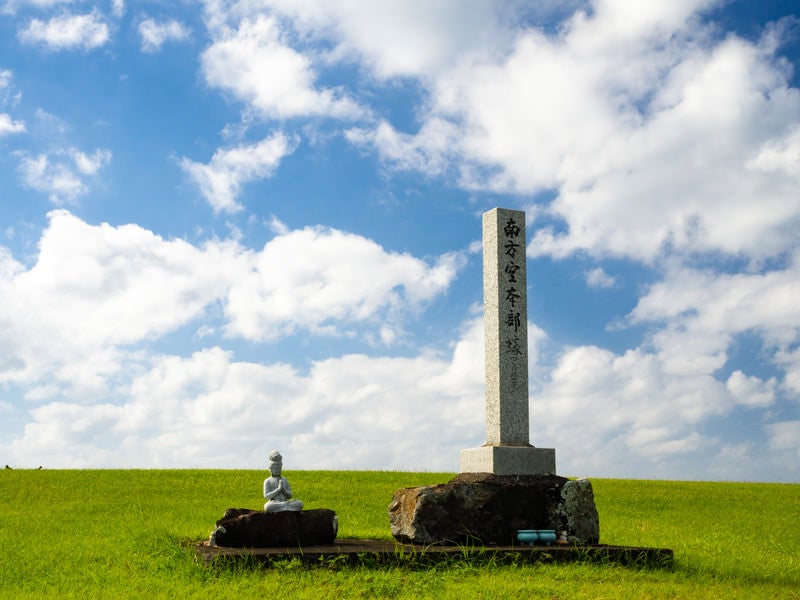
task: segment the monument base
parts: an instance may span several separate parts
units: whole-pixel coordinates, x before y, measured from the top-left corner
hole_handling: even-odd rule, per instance
[[[460,451],[460,473],[488,473],[496,475],[552,475],[556,474],[555,455],[555,449],[549,448],[539,448],[528,446],[484,446],[476,448],[464,449]]]

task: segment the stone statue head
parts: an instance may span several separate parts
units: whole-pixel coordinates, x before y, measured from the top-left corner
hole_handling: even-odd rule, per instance
[[[273,450],[269,456],[269,470],[272,476],[280,476],[282,468],[282,457],[279,451]]]

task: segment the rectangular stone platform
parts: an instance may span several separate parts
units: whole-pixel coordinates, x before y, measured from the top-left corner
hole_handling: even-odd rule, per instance
[[[459,560],[499,564],[592,562],[605,564],[609,563],[633,566],[670,567],[674,558],[672,549],[631,547],[607,545],[575,546],[446,546],[442,545],[424,546],[398,543],[390,541],[363,539],[341,539],[330,545],[287,548],[234,548],[210,546],[208,542],[196,543],[195,550],[201,561],[207,565],[219,564],[231,561],[255,559],[267,567],[277,562],[297,559],[309,565],[322,565],[341,564],[373,566],[400,566],[405,564],[416,566],[432,566],[438,563]]]
[[[528,446],[484,446],[475,448],[464,449],[460,450],[460,473],[489,473],[497,475],[552,475],[556,473],[555,449],[549,448],[539,448]]]

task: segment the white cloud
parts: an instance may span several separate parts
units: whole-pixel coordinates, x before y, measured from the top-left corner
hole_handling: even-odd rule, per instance
[[[396,170],[416,170],[431,175],[441,175],[448,165],[448,149],[452,148],[457,141],[459,134],[458,128],[448,121],[432,119],[426,122],[421,130],[415,135],[406,134],[398,132],[386,121],[382,121],[373,129],[353,128],[345,132],[345,136],[351,143],[364,147],[375,147],[380,148],[382,160]]]
[[[22,96],[21,92],[14,93],[14,88],[11,82],[12,82],[13,74],[11,70],[5,69],[0,69],[0,105],[9,105],[14,106],[21,100]]]
[[[427,301],[446,290],[463,264],[463,259],[456,255],[443,255],[434,266],[406,254],[388,253],[371,240],[334,230],[307,228],[279,236],[267,243],[261,252],[255,255],[251,269],[232,285],[225,310],[229,320],[226,330],[229,334],[253,340],[266,340],[284,336],[300,329],[341,334],[336,324],[345,325],[374,320],[376,328],[391,326],[396,320],[395,312]]]
[[[772,270],[762,273],[743,273],[728,275],[720,275],[713,272],[677,267],[670,269],[663,281],[653,285],[640,299],[630,316],[634,323],[649,321],[668,323],[669,336],[706,338],[710,344],[725,347],[730,336],[749,331],[755,331],[769,347],[784,347],[800,339],[800,304],[795,299],[800,296],[800,252],[795,252],[785,268]]]
[[[53,50],[76,49],[90,50],[102,46],[109,41],[110,31],[108,26],[95,10],[94,12],[79,15],[65,14],[43,21],[37,18],[31,19],[27,26],[19,31],[18,36],[21,42],[28,44],[42,44]]]
[[[776,479],[786,481],[792,481],[793,471],[792,467],[800,462],[800,420],[794,420],[768,424],[765,428],[769,437],[769,446],[772,454],[777,461],[781,461],[784,465],[788,465],[785,470],[779,471]]]
[[[559,228],[540,227],[531,243],[532,252],[560,257],[582,250],[596,256],[619,256],[652,263],[667,252],[685,255],[720,252],[763,259],[793,248],[800,216],[798,133],[800,126],[800,91],[789,86],[791,72],[775,54],[780,28],[769,29],[755,44],[733,35],[721,40],[695,17],[711,2],[648,2],[634,10],[628,2],[593,2],[591,14],[577,13],[556,33],[523,28],[506,53],[465,55],[447,69],[420,80],[430,99],[422,107],[420,131],[413,135],[396,131],[391,124],[379,122],[371,132],[363,129],[352,131],[350,141],[374,148],[389,167],[458,175],[460,186],[471,189],[530,194],[557,192],[542,216],[560,221]],[[428,135],[434,123],[438,131],[458,131],[458,135]]]
[[[73,203],[81,196],[88,192],[89,188],[86,179],[95,176],[101,168],[109,164],[111,160],[111,152],[106,149],[98,149],[90,156],[73,147],[50,154],[43,153],[36,156],[21,154],[18,169],[24,184],[32,189],[47,193],[51,202],[58,205]]]
[[[91,398],[112,385],[123,360],[130,361],[133,367],[139,360],[134,353],[126,358],[118,348],[170,332],[198,316],[211,301],[224,296],[234,250],[223,244],[213,244],[203,251],[181,241],[166,241],[136,226],[111,227],[107,225],[92,227],[62,210],[50,214],[51,223],[41,238],[36,264],[28,270],[14,273],[0,282],[3,297],[7,299],[0,310],[0,321],[5,323],[0,341],[1,352],[10,359],[5,368],[0,368],[0,381],[16,381],[27,384],[48,381],[64,387],[65,393]]]
[[[39,389],[32,397],[41,397],[41,389],[87,399],[110,392],[124,367],[134,373],[148,361],[133,346],[147,340],[160,338],[195,320],[205,318],[202,326],[215,324],[206,311],[219,305],[224,328],[228,336],[254,340],[275,339],[290,332],[310,331],[341,335],[350,329],[362,335],[401,323],[403,314],[447,290],[460,264],[458,257],[444,256],[431,265],[410,256],[388,253],[369,240],[333,230],[311,229],[288,232],[271,240],[260,253],[244,250],[236,241],[212,241],[199,248],[180,240],[165,240],[137,226],[91,226],[64,211],[55,211],[41,240],[36,264],[26,271],[7,253],[0,253],[0,296],[6,299],[0,306],[0,382],[58,386]]]
[[[0,69],[0,89],[7,88],[10,84],[12,76],[12,72],[7,69]]]
[[[616,286],[616,279],[612,276],[608,275],[602,268],[598,267],[585,272],[586,281],[588,286],[594,288],[610,288]]]
[[[760,419],[773,419],[796,400],[800,379],[800,326],[800,287],[800,254],[796,253],[778,268],[766,271],[725,275],[674,265],[667,270],[663,279],[646,290],[629,316],[631,324],[648,324],[649,331],[640,347],[618,354],[599,347],[565,348],[551,370],[539,370],[534,383],[533,411],[537,445],[555,445],[566,464],[582,464],[585,470],[600,469],[612,477],[637,472],[639,476],[664,477],[680,473],[689,478],[752,478],[755,468],[776,473],[770,477],[796,477],[797,468],[786,470],[786,460],[800,449],[793,436],[795,425],[774,423],[766,427],[771,436],[767,446],[752,442],[745,446],[724,429],[714,428],[715,434],[706,433],[710,423],[720,423],[736,411],[751,411],[754,428]],[[776,375],[765,377],[735,369],[725,376],[735,343],[744,334],[755,337],[762,343],[761,358]],[[747,457],[732,464],[730,458],[745,453]],[[779,446],[788,453],[775,454],[769,448]],[[576,439],[583,440],[579,448],[567,441]],[[757,439],[761,432],[757,429],[751,433]],[[698,464],[698,452],[706,458]]]
[[[88,155],[74,148],[68,149],[68,155],[72,158],[76,168],[81,173],[87,175],[95,175],[103,167],[109,164],[112,156],[110,151],[106,149],[99,149],[95,151],[93,155]]]
[[[767,429],[770,434],[770,447],[774,450],[791,450],[795,451],[796,457],[800,459],[800,421],[787,421],[780,423],[775,423],[767,425]]]
[[[800,125],[796,125],[788,130],[785,136],[779,136],[769,140],[761,147],[757,155],[746,164],[746,168],[768,172],[782,171],[786,174],[791,175],[797,171],[797,166],[800,162]]]
[[[446,256],[432,266],[407,255],[387,253],[371,241],[333,230],[311,229],[284,232],[259,252],[247,251],[235,242],[214,240],[199,248],[180,240],[167,241],[137,226],[91,226],[64,211],[55,211],[43,236],[35,265],[27,269],[6,252],[0,253],[0,327],[0,382],[23,387],[34,418],[10,445],[15,462],[59,466],[206,465],[237,466],[251,459],[256,467],[272,445],[284,448],[297,465],[320,466],[320,457],[329,456],[329,467],[355,466],[366,462],[407,468],[428,456],[431,448],[451,447],[468,432],[482,430],[481,417],[472,407],[481,404],[482,361],[480,320],[467,326],[450,359],[427,352],[409,358],[346,356],[319,361],[304,375],[289,365],[234,362],[232,354],[217,347],[202,349],[187,357],[151,355],[139,342],[158,339],[193,321],[214,324],[207,307],[222,305],[230,334],[256,340],[274,332],[325,327],[328,332],[383,330],[404,311],[441,293],[454,278],[458,259]],[[421,448],[408,434],[410,427],[431,437],[446,421],[449,433]],[[208,455],[208,439],[223,441],[231,450]],[[240,301],[248,289],[264,303],[250,307]],[[442,467],[450,462],[444,452],[427,467]],[[384,452],[375,452],[374,440],[392,440]],[[252,329],[245,321],[254,316]]]
[[[532,443],[538,446],[558,448],[559,472],[577,475],[602,472],[604,476],[621,477],[674,478],[676,473],[685,478],[730,478],[753,477],[744,460],[733,466],[726,458],[735,439],[728,440],[703,432],[707,423],[724,419],[740,402],[742,396],[733,396],[724,382],[717,381],[710,370],[675,374],[662,356],[641,348],[618,354],[596,347],[579,347],[566,350],[558,359],[554,368],[538,377],[536,393],[532,397],[533,428]],[[765,448],[751,449],[750,458],[760,457],[762,473],[782,468],[769,458]]]
[[[10,134],[24,132],[26,129],[24,122],[13,120],[7,113],[0,113],[0,137]]]
[[[664,83],[653,89],[655,96],[642,123],[625,123],[621,114],[607,141],[596,144],[591,156],[572,165],[560,164],[563,177],[560,195],[552,206],[552,215],[563,218],[570,230],[564,235],[538,234],[533,243],[539,252],[562,255],[582,248],[598,255],[613,254],[651,262],[665,251],[678,253],[719,252],[761,258],[780,254],[793,246],[793,228],[786,225],[798,220],[800,200],[794,192],[800,179],[800,170],[766,171],[752,168],[754,152],[764,159],[764,148],[773,150],[777,140],[785,140],[785,126],[800,121],[800,92],[789,88],[782,69],[763,49],[732,37],[709,50],[692,52],[673,68]]]
[[[126,8],[124,0],[112,0],[111,3],[112,14],[117,18],[121,18],[125,14]]]
[[[149,18],[144,20],[139,24],[138,29],[141,40],[141,47],[143,52],[153,53],[159,51],[164,43],[170,41],[182,41],[189,38],[191,31],[189,27],[182,23],[174,19],[161,22]]]
[[[215,42],[202,54],[202,72],[208,84],[229,92],[236,98],[244,102],[258,114],[268,118],[287,118],[301,116],[329,116],[337,118],[355,118],[363,115],[363,110],[339,90],[327,88],[319,89],[315,87],[316,74],[308,57],[288,46],[276,19],[265,16],[259,16],[252,19],[245,19],[234,29],[226,27],[217,32]]]
[[[744,405],[752,407],[763,407],[771,405],[774,402],[776,382],[775,378],[765,381],[753,376],[747,376],[741,370],[736,370],[731,374],[726,383],[727,389],[737,401]]]
[[[200,248],[179,240],[166,241],[137,226],[91,226],[60,210],[41,239],[38,261],[29,269],[0,252],[0,311],[0,381],[25,386],[27,400],[35,405],[33,419],[9,447],[15,462],[53,466],[259,466],[264,454],[276,446],[293,458],[293,468],[389,468],[454,470],[459,449],[482,443],[484,434],[482,318],[466,322],[448,357],[421,348],[406,357],[347,355],[315,361],[306,372],[284,363],[255,364],[235,360],[233,354],[218,347],[200,348],[190,356],[150,355],[138,343],[161,338],[185,325],[216,328],[234,339],[269,340],[291,333],[377,335],[392,334],[403,312],[442,293],[454,279],[460,258],[444,256],[433,264],[385,251],[369,240],[331,229],[276,227],[277,235],[260,251],[247,250],[234,241],[213,240]],[[719,366],[697,360],[709,354],[684,344],[671,347],[658,343],[658,331],[642,347],[619,354],[591,346],[564,349],[551,366],[543,347],[551,344],[542,330],[531,323],[532,442],[558,448],[560,473],[624,476],[744,477],[753,460],[767,473],[779,472],[777,462],[798,449],[791,425],[768,424],[769,448],[781,448],[780,455],[704,433],[704,425],[740,407],[750,410],[774,406],[783,383],[735,372],[723,381],[714,376]],[[723,299],[706,314],[685,308],[707,300],[695,293],[704,287],[692,272],[664,283],[681,299],[682,327],[700,338],[705,332],[692,321],[705,322],[729,302]],[[767,286],[768,277],[754,275],[746,284],[758,298],[757,288],[777,289],[792,279],[788,274]],[[635,317],[660,323],[665,306],[646,301]],[[763,332],[773,328],[769,311],[757,302],[749,308],[761,316]],[[213,318],[207,312],[212,305],[223,307]],[[746,458],[732,465],[729,458],[744,453]],[[800,362],[788,354],[783,363]],[[675,360],[686,355],[689,366]],[[778,320],[795,318],[790,311]]]
[[[215,212],[223,211],[235,212],[243,208],[236,200],[242,186],[249,182],[267,177],[276,169],[283,157],[294,151],[294,144],[285,134],[279,132],[252,145],[244,145],[225,150],[219,149],[215,152],[208,164],[197,163],[186,158],[181,159],[181,167],[194,181],[199,187],[202,194],[211,205]]]
[[[777,352],[775,357],[776,363],[786,370],[786,375],[783,384],[789,393],[800,396],[800,348],[792,350],[786,348]]]
[[[154,361],[151,368],[131,378],[130,391],[119,404],[104,403],[91,405],[54,402],[33,410],[34,421],[26,426],[24,434],[10,444],[16,461],[51,466],[151,466],[164,467],[194,465],[260,468],[268,451],[278,446],[294,468],[355,468],[367,463],[382,468],[452,469],[458,441],[483,425],[472,407],[481,403],[482,390],[480,328],[466,331],[458,346],[459,359],[426,355],[413,358],[372,358],[362,355],[348,355],[314,363],[306,376],[281,363],[266,365],[234,361],[231,354],[216,347],[201,350],[188,357],[166,356]],[[423,446],[415,442],[418,435],[428,440]]]
[[[120,466],[168,467],[197,466],[260,468],[267,451],[279,446],[295,468],[355,468],[456,470],[459,448],[482,443],[484,431],[482,321],[478,318],[465,324],[450,355],[440,356],[423,350],[410,358],[351,355],[316,361],[305,374],[284,363],[259,364],[236,361],[231,353],[214,346],[186,356],[151,357],[150,366],[135,372],[113,403],[86,404],[51,402],[33,410],[34,419],[10,445],[12,457],[19,463],[77,467]],[[725,414],[732,405],[724,384],[708,376],[676,378],[665,375],[657,357],[636,350],[618,356],[598,348],[586,347],[566,351],[532,400],[534,444],[557,447],[559,472],[582,475],[662,477],[679,472],[684,477],[743,477],[758,463],[762,474],[781,473],[790,479],[797,471],[779,463],[799,449],[797,422],[767,424],[768,447],[729,443],[697,431],[705,420]]]
[[[487,0],[471,2],[467,11],[459,0],[442,0],[433,3],[422,0],[388,0],[366,3],[348,0],[333,3],[322,0],[273,0],[261,4],[290,21],[304,35],[315,35],[330,41],[335,45],[330,57],[339,60],[356,59],[379,78],[427,76],[450,67],[458,56],[490,48],[496,52],[502,51],[508,37],[495,3]],[[208,3],[219,19],[223,7]],[[248,3],[233,3],[240,11],[247,11]]]

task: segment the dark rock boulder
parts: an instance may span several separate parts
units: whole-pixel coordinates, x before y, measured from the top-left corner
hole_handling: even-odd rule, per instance
[[[332,544],[337,534],[338,524],[336,513],[328,509],[319,509],[300,511],[289,511],[269,513],[247,509],[236,509],[232,508],[227,510],[221,519],[216,522],[217,527],[212,533],[209,540],[212,545],[231,547],[298,547],[318,545]]]
[[[464,473],[445,484],[397,490],[388,509],[392,535],[400,542],[423,544],[463,544],[508,545],[517,544],[515,532],[519,529],[548,529],[567,532],[571,543],[596,544],[599,540],[599,519],[595,505],[591,483],[587,480],[573,481],[554,475],[520,476],[503,476],[481,473]]]

